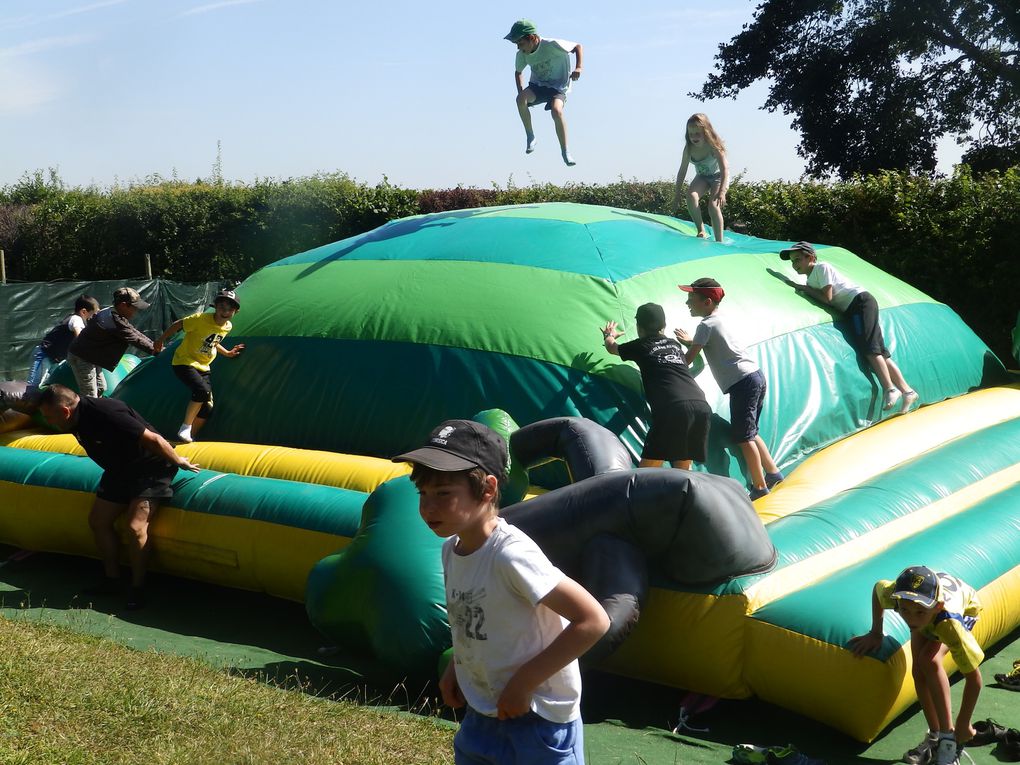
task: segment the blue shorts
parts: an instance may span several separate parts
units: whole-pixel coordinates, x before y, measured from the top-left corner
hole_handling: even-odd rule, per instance
[[[757,436],[759,431],[758,424],[766,391],[766,382],[760,369],[747,375],[728,389],[730,409],[730,418],[733,438],[736,443],[745,443],[751,441]]]
[[[469,707],[454,740],[454,761],[456,765],[584,765],[583,746],[583,726],[580,718],[568,723],[553,723],[532,712],[518,718],[503,720],[482,715]]]
[[[559,99],[565,102],[566,96],[564,92],[555,88],[533,83],[529,83],[528,88],[535,94],[535,100],[528,104],[529,108],[539,105],[545,104],[545,110],[551,110],[553,101]]]

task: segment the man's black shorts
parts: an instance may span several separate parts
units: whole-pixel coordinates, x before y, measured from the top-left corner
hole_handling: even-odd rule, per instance
[[[690,400],[674,404],[665,412],[658,412],[653,416],[650,429],[642,453],[642,459],[671,461],[693,460],[702,463],[706,460],[708,436],[712,411],[706,401]]]
[[[165,499],[173,496],[171,485],[179,469],[175,466],[167,465],[164,469],[156,469],[140,473],[136,471],[113,471],[107,470],[103,474],[96,492],[98,498],[117,504],[127,505],[136,498]]]

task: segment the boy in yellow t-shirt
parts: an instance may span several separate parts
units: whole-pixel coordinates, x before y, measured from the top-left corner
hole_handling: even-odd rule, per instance
[[[214,313],[197,313],[174,322],[154,344],[155,352],[159,353],[170,338],[183,329],[185,334],[172,359],[172,368],[176,376],[191,389],[191,400],[188,404],[182,425],[177,434],[180,441],[190,443],[212,414],[213,399],[210,381],[210,366],[218,353],[228,358],[235,358],[245,347],[240,342],[229,351],[220,344],[232,328],[231,318],[240,310],[239,302],[233,290],[222,290],[213,301]]]

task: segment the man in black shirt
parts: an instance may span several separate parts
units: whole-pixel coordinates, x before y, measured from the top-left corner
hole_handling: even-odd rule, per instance
[[[617,338],[623,334],[611,320],[602,329],[605,346],[608,352],[637,363],[651,412],[651,422],[639,467],[661,467],[666,460],[675,468],[690,469],[693,461],[704,462],[706,458],[708,433],[712,411],[701,389],[690,374],[683,347],[674,339],[663,334],[666,323],[664,310],[659,304],[650,303],[639,306],[635,316],[638,338],[623,344],[617,344]]]
[[[171,484],[179,468],[197,472],[198,466],[176,453],[171,445],[133,409],[119,400],[78,395],[63,385],[51,385],[42,392],[39,403],[40,411],[47,422],[58,430],[73,433],[90,458],[104,469],[88,519],[103,563],[106,580],[95,590],[96,594],[115,592],[119,587],[118,539],[114,526],[116,519],[126,511],[129,530],[128,553],[132,574],[127,607],[133,609],[143,606],[146,556],[149,548],[148,529],[160,501],[173,496]]]

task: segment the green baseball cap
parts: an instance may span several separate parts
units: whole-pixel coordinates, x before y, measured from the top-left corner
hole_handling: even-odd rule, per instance
[[[503,38],[516,44],[521,38],[538,33],[535,24],[531,20],[525,19],[521,19],[514,23],[509,33]]]

